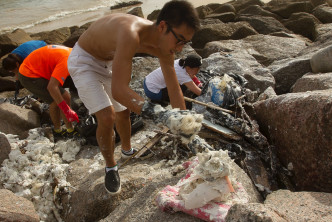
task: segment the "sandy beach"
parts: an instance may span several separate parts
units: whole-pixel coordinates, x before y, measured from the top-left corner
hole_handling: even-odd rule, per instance
[[[43,31],[48,31],[68,26],[68,27],[76,25],[79,26],[91,21],[97,20],[99,18],[112,13],[127,12],[133,8],[138,6],[133,6],[115,10],[110,10],[110,7],[101,8],[95,11],[85,12],[84,14],[80,14],[69,17],[64,18],[50,22],[39,24],[29,28],[24,30],[31,33],[35,33]],[[143,8],[142,9],[144,16],[146,17],[152,12],[157,9],[161,9],[165,3],[170,0],[141,0],[143,3],[139,6]],[[218,0],[220,1],[212,0],[193,0],[189,1],[196,7],[203,5],[206,5],[212,3],[218,3],[220,4],[225,3],[230,1],[228,0]],[[271,0],[262,0],[266,3]]]

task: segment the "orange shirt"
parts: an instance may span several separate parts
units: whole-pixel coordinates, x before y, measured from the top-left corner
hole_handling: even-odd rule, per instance
[[[64,46],[54,45],[48,45],[34,51],[24,60],[19,69],[19,72],[23,75],[30,78],[44,78],[50,80],[51,76],[55,78],[59,81],[62,86],[65,80],[69,75],[67,67],[67,60],[72,49]]]

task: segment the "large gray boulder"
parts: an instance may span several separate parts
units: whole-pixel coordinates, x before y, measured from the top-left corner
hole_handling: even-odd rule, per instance
[[[0,117],[1,115],[0,124],[0,131],[7,134],[22,135],[22,136],[30,129],[40,127],[40,117],[35,111],[28,109],[22,108],[19,106],[13,105],[9,103],[4,103],[0,104]]]
[[[235,20],[238,21],[245,21],[249,23],[258,33],[263,34],[269,34],[271,33],[283,31],[283,32],[290,33],[290,31],[280,22],[276,19],[272,17],[263,16],[257,15],[241,15]]]
[[[332,192],[332,139],[331,135],[332,131],[332,100],[331,96],[332,90],[313,91],[303,93],[291,93],[279,96],[260,102],[254,103],[254,108],[256,113],[255,118],[257,120],[261,130],[268,138],[271,144],[275,145],[278,156],[282,164],[292,170],[292,178],[297,190],[327,192]]]
[[[263,6],[265,5],[263,1],[259,0],[243,0],[241,1],[234,1],[230,2],[234,7],[236,11],[237,12],[238,12],[243,9],[247,8],[248,6],[253,5]]]
[[[325,36],[324,35],[329,33],[330,31],[332,34],[332,23],[327,23],[329,24],[320,24],[316,25],[314,33],[314,37],[313,35],[315,41],[320,39],[321,36]],[[331,39],[332,41],[332,38]]]
[[[236,13],[236,11],[233,5],[228,3],[224,3],[226,4],[219,4],[217,7],[213,8],[212,9],[214,13],[222,13],[231,12]],[[208,6],[211,8],[210,3]]]
[[[294,2],[294,1],[290,3],[289,0],[284,1],[280,1],[276,0],[277,4],[272,7],[269,7],[268,10],[286,19],[290,17],[293,14],[302,12],[311,13],[313,9],[313,7],[311,3],[307,1]],[[279,5],[277,5],[279,1],[280,2],[282,3]]]
[[[13,32],[0,35],[0,58],[8,53],[9,53],[17,47],[23,43],[28,41],[32,40],[32,39],[29,34],[27,34],[24,30],[20,29],[17,29],[13,31]]]
[[[229,52],[242,49],[247,51],[251,55],[256,58],[258,62],[265,66],[269,65],[275,61],[292,57],[296,56],[298,53],[306,47],[306,41],[296,38],[288,38],[266,35],[258,34],[260,35],[252,35],[240,40],[232,40],[216,41],[207,43],[201,53],[202,57],[207,57],[213,53],[222,51]]]
[[[275,79],[275,90],[278,95],[288,93],[295,82],[305,74],[309,72],[311,72],[310,57],[309,55],[301,57],[280,60],[273,63],[268,67],[271,72],[271,73]]]
[[[230,208],[227,215],[225,219],[226,222],[235,222],[233,221],[240,222],[263,222],[267,221],[272,222],[284,222],[288,221],[282,217],[285,215],[279,215],[272,206],[262,204],[258,203],[253,203],[245,204],[237,203]]]
[[[11,76],[8,76],[4,77],[0,77],[0,92],[9,91],[14,91],[15,89],[15,81],[16,81],[15,77]]]
[[[310,73],[306,74],[296,81],[296,82],[292,87],[291,92],[295,93],[300,92],[312,91],[319,90],[332,89],[332,72],[328,73],[320,74],[321,73],[316,74]]]
[[[56,44],[61,45],[70,37],[71,33],[70,28],[68,27],[64,27],[54,30],[50,31],[46,31],[32,34],[31,35],[32,38],[40,40],[44,40],[47,44]]]
[[[290,16],[284,23],[285,27],[297,34],[299,34],[312,40],[314,40],[315,26],[321,23],[314,15],[308,13],[302,12],[298,13],[295,13]]]
[[[331,206],[332,193],[314,192],[292,192],[288,190],[279,190],[268,195],[264,203],[265,206],[273,206],[274,211],[284,219],[287,221],[310,222],[314,222],[321,221],[323,222],[332,221]]]
[[[328,7],[328,6],[323,5],[316,7],[313,11],[313,15],[317,18],[323,23],[332,23],[332,7]]]
[[[257,15],[267,17],[272,17],[278,20],[281,20],[281,17],[269,11],[262,8],[261,6],[257,5],[251,5],[246,8],[242,10],[239,11],[238,14],[243,15]]]
[[[304,192],[292,192],[288,190],[279,190],[273,192],[267,196],[264,204],[257,203],[241,204],[236,204],[231,207],[226,217],[226,222],[231,222],[235,221],[239,222],[258,221],[284,222],[289,221],[307,222],[326,221],[332,221],[332,215],[330,211],[331,206],[330,201],[332,197],[332,193]]]
[[[34,206],[32,202],[22,197],[17,196],[12,192],[8,190],[4,189],[0,189],[0,221],[9,222],[39,222],[40,220],[38,215],[34,208]]]

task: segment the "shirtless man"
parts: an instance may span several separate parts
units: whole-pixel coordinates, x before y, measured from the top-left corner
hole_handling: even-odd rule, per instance
[[[163,71],[172,107],[186,109],[183,97],[174,68],[174,53],[181,50],[185,44],[189,43],[194,34],[199,28],[199,21],[196,11],[191,4],[186,1],[174,0],[165,4],[160,13],[155,23],[139,17],[127,14],[113,14],[102,18],[93,23],[80,37],[68,59],[68,69],[81,99],[91,114],[95,113],[98,124],[96,135],[99,146],[106,163],[105,174],[105,186],[107,191],[114,194],[121,190],[120,178],[118,173],[117,164],[114,158],[114,134],[113,127],[115,123],[122,143],[122,156],[130,156],[136,151],[131,148],[130,139],[131,126],[130,121],[130,110],[147,118],[167,124],[167,110],[157,114],[154,110],[155,105],[146,101],[128,86],[131,79],[132,59],[136,53],[146,53],[158,57]]]

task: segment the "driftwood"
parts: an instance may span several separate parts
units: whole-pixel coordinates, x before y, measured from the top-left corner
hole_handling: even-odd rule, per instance
[[[222,108],[215,105],[209,104],[199,101],[186,97],[184,97],[185,102],[186,101],[195,103],[201,105],[214,109],[228,113],[233,114],[235,113],[233,111]]]
[[[170,130],[166,127],[164,127],[161,131],[161,133],[158,133],[147,143],[137,152],[135,153],[129,158],[119,166],[119,168],[124,166],[126,164],[132,159],[135,157],[139,157],[145,152],[149,149],[153,147],[164,135],[163,133],[166,133]]]

